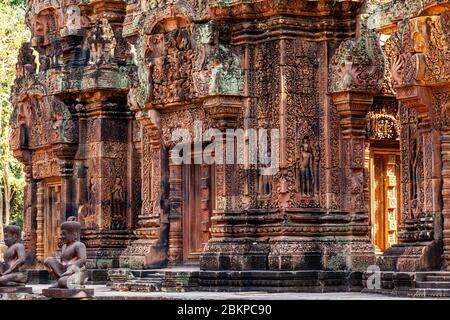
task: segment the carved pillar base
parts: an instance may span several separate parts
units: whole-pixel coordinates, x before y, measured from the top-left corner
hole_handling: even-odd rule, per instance
[[[318,239],[278,239],[270,240],[270,253],[268,257],[268,268],[271,270],[324,270],[341,271],[345,270],[360,271],[366,271],[369,266],[375,264],[374,247],[372,243],[366,239],[362,238],[350,238],[340,240]]]
[[[167,267],[168,263],[167,256],[167,245],[157,245],[154,241],[141,239],[135,241],[122,252],[119,258],[119,264],[120,268],[140,269],[163,268]]]
[[[201,257],[200,262],[200,268],[203,270],[267,270],[268,262],[268,255],[270,251],[270,247],[267,241],[259,239],[224,239],[220,240],[216,239],[208,242],[204,252]]]
[[[82,241],[86,244],[87,250],[87,260],[86,267],[89,269],[100,269],[117,268],[120,266],[119,261],[120,256],[122,253],[132,241],[133,237],[131,232],[126,230],[114,231],[108,231],[85,231],[82,236]]]

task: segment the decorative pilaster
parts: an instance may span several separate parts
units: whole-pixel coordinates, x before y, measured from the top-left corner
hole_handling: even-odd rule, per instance
[[[170,187],[169,202],[169,215],[168,217],[170,225],[169,236],[169,263],[173,265],[179,264],[183,262],[183,221],[182,200],[183,202],[182,193],[182,166],[175,164],[170,158],[169,163],[169,183]]]
[[[443,232],[442,236],[443,240],[443,255],[446,262],[444,266],[443,266],[445,270],[450,271],[450,130],[443,132],[441,143],[442,157],[442,178],[443,182],[442,187],[442,193],[443,207],[442,211],[443,223]]]
[[[372,105],[374,95],[381,91],[381,86],[384,76],[384,59],[377,35],[363,27],[359,32],[356,39],[344,41],[335,52],[330,67],[330,96],[340,118],[340,124],[342,135],[340,156],[343,174],[343,195],[342,210],[351,216],[351,235],[346,240],[349,246],[344,265],[353,270],[362,270],[375,262],[375,249],[369,237],[370,233],[368,194],[369,176],[366,167],[366,139],[367,113]]]
[[[44,212],[43,214],[44,206],[44,190],[42,182],[37,182],[37,190],[36,195],[37,199],[36,210],[37,208],[36,221],[37,225],[36,230],[37,237],[36,242],[36,259],[38,264],[42,264],[45,258],[44,255]]]
[[[120,257],[120,266],[130,268],[152,268],[165,267],[169,261],[168,252],[170,252],[169,233],[169,214],[170,208],[173,204],[169,200],[169,192],[168,161],[165,147],[163,147],[160,133],[159,114],[156,110],[148,110],[144,111],[132,110],[136,112],[136,118],[139,122],[141,127],[141,148],[142,152],[141,161],[141,175],[142,179],[141,194],[142,204],[141,209],[137,217],[137,227],[134,233],[137,239],[132,242],[122,253]],[[176,258],[175,262],[180,262]]]
[[[238,187],[239,180],[238,175],[238,164],[226,162],[227,156],[236,160],[237,152],[235,136],[226,133],[226,129],[235,129],[238,115],[242,108],[242,97],[236,96],[214,96],[205,99],[204,106],[215,121],[215,128],[222,130],[222,135],[215,140],[223,149],[222,155],[223,161],[215,166],[214,172],[215,192],[215,207],[213,207],[213,215],[211,219],[211,237],[200,259],[200,265],[201,269],[215,270],[219,269],[226,270],[265,270],[267,266],[267,259],[269,248],[268,243],[263,240],[255,238],[249,238],[244,227],[246,223],[248,216],[237,209]],[[227,149],[227,146],[235,146]],[[231,155],[226,152],[233,152]]]
[[[365,190],[364,185],[366,178],[364,161],[365,159],[365,129],[367,124],[366,115],[370,107],[373,103],[373,94],[364,92],[346,91],[348,92],[338,92],[332,93],[332,99],[341,117],[341,125],[343,138],[342,145],[342,158],[344,169],[345,184],[344,209],[353,214],[367,214],[368,210],[368,205],[365,200],[364,194]]]

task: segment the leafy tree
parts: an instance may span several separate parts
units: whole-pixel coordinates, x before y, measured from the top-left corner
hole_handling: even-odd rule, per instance
[[[30,35],[25,25],[26,0],[0,0],[0,239],[3,239],[3,223],[9,223],[12,219],[21,224],[23,223],[23,191],[25,184],[22,166],[13,156],[9,146],[9,138],[11,130],[9,122],[12,109],[9,99],[11,86],[15,78],[15,65],[17,61],[18,53],[21,43],[29,39]]]

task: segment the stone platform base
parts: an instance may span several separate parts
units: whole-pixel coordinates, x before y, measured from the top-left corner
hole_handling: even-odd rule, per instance
[[[450,272],[379,272],[377,273],[363,273],[363,280],[364,288],[362,291],[363,293],[380,294],[398,297],[425,298],[450,298]],[[378,279],[373,278],[378,276]]]
[[[93,298],[94,296],[94,289],[85,289],[87,288],[79,289],[69,289],[53,288],[49,288],[47,289],[43,289],[42,292],[43,295],[49,298],[60,299],[84,299]]]
[[[261,291],[268,292],[348,292],[353,291],[357,292],[363,289],[362,272],[336,271],[215,271],[177,271],[169,269],[164,270],[128,270],[134,277],[125,279],[112,277],[110,287],[113,291],[153,292],[157,291],[170,292],[180,292],[199,291],[222,292]],[[121,273],[125,271],[120,268]]]
[[[202,291],[253,291],[276,292],[313,292],[317,293],[334,292],[349,292],[353,291],[358,292],[362,290],[362,272],[338,271],[233,271],[229,272],[219,271],[200,271],[198,278],[199,285],[198,289]]]
[[[0,294],[5,293],[33,293],[33,291],[31,287],[21,286],[19,287],[0,287]]]

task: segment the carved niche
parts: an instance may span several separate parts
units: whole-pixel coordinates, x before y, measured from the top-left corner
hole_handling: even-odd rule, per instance
[[[286,124],[287,146],[286,155],[288,170],[287,179],[287,190],[290,194],[290,207],[319,207],[320,173],[320,156],[321,152],[319,142],[320,129],[319,118],[319,101],[317,83],[318,83],[319,63],[317,58],[318,54],[318,46],[313,42],[297,40],[287,41],[285,46],[287,83],[288,97],[287,101]]]
[[[88,39],[88,43],[90,52],[89,65],[95,65],[110,64],[114,62],[115,53],[117,44],[115,34],[110,24],[106,18],[101,18],[94,22],[90,37]]]
[[[78,124],[73,118],[69,107],[56,97],[50,96],[46,96],[24,95],[19,101],[17,105],[14,109],[11,118],[12,133],[11,140],[11,146],[13,149],[35,149],[52,144],[73,144],[78,142]]]
[[[157,105],[174,103],[184,101],[191,99],[193,95],[192,88],[192,64],[194,53],[190,27],[188,23],[185,19],[179,17],[177,18],[164,20],[155,26],[146,40],[145,61],[146,81],[148,84],[148,97],[152,104]]]
[[[44,71],[53,68],[59,68],[62,64],[62,49],[59,32],[62,24],[62,18],[58,10],[54,8],[46,8],[32,18],[32,44],[39,54],[39,71]]]

